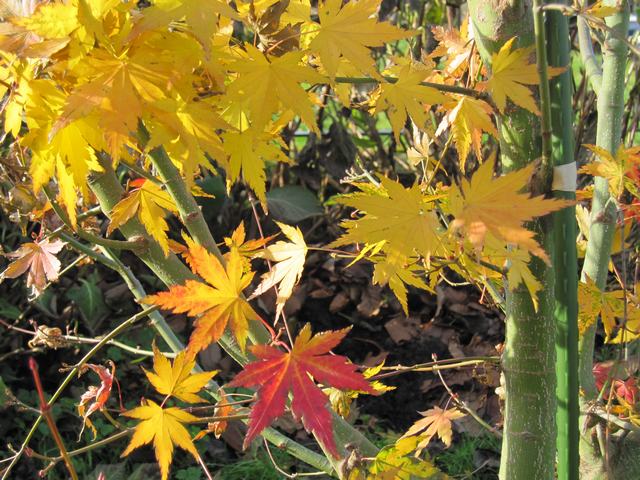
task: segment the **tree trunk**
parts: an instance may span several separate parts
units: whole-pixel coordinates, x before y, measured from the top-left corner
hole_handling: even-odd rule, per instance
[[[545,480],[554,478],[556,428],[555,430],[555,342],[553,274],[541,260],[533,259],[531,266],[532,272],[545,288],[539,294],[539,307],[537,313],[528,292],[523,285],[507,295],[506,340],[502,363],[505,380],[505,421],[500,472],[500,478],[504,480],[521,479]],[[533,45],[533,15],[530,1],[480,0],[469,0],[469,7],[476,43],[485,63],[491,68],[491,57],[506,41],[515,36],[518,48]],[[500,138],[501,160],[504,171],[518,169],[538,159],[541,155],[540,132],[540,118],[511,104],[505,113],[498,118]],[[546,231],[549,227],[549,219],[541,219],[528,226],[537,232],[542,245],[549,251],[550,238]]]
[[[596,141],[597,145],[615,154],[621,142],[627,48],[624,42],[605,32],[605,39],[602,49],[602,74],[598,90],[597,109],[598,115]],[[586,254],[582,272],[582,280],[589,276],[601,290],[605,288],[608,274],[608,268],[616,223],[616,206],[610,195],[607,180],[596,176],[591,215],[591,224]],[[583,335],[579,344],[580,364],[581,408],[583,413],[589,409],[590,405],[598,396],[592,371],[596,325],[592,325]],[[581,441],[580,453],[583,473],[585,478],[607,478],[606,466],[591,430],[587,430]],[[629,18],[629,2],[622,2],[622,11],[607,18],[606,22],[619,36],[626,37]],[[639,463],[637,459],[632,462],[618,462],[620,466],[626,469],[636,464],[636,476]],[[603,4],[618,5],[617,0],[604,0]],[[581,417],[581,424],[586,420]]]

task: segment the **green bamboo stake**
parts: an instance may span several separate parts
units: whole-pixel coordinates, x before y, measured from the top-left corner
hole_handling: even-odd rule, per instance
[[[553,250],[552,255],[555,274],[555,312],[557,339],[556,343],[557,409],[556,417],[558,432],[556,444],[557,452],[557,475],[559,480],[579,480],[579,417],[578,342],[577,316],[578,308],[577,290],[578,274],[576,241],[577,231],[574,205],[553,214]],[[573,120],[569,30],[567,17],[558,11],[547,11],[546,15],[548,66],[567,68],[565,72],[550,81],[552,162],[553,166],[570,165],[574,162]],[[564,187],[559,184],[552,191],[554,198],[575,200],[575,176],[571,176],[571,185]]]
[[[553,309],[553,274],[542,261],[535,259],[531,262],[531,271],[544,288],[538,293],[539,305],[536,312],[528,291],[522,286],[506,293],[506,327],[505,350],[502,357],[505,386],[505,417],[500,472],[501,480],[529,479],[548,480],[554,479],[555,463],[555,339]],[[469,0],[468,5],[478,49],[486,65],[490,68],[492,57],[506,41],[515,36],[518,40],[517,48],[531,46],[534,40],[531,2],[505,2],[501,0]],[[540,117],[511,104],[505,113],[498,115],[501,160],[505,171],[521,168],[541,157]],[[549,237],[545,231],[547,222],[541,219],[528,225],[538,233],[538,238],[546,251],[550,250]]]

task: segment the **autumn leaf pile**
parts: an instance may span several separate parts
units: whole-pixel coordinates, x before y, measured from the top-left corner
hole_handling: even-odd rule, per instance
[[[242,353],[254,357],[224,389],[256,388],[251,404],[233,409],[233,394],[222,393],[216,411],[224,413],[206,431],[219,435],[234,411],[248,423],[245,447],[289,410],[332,456],[345,454],[334,438],[333,415],[325,387],[352,395],[381,392],[345,356],[331,354],[349,330],[313,333],[309,323],[293,333],[284,328],[284,309],[303,273],[309,248],[300,227],[279,223],[279,238],[247,239],[243,224],[225,241],[222,255],[186,235],[169,237],[169,216],[183,216],[175,193],[154,163],[158,157],[170,160],[192,195],[203,195],[196,182],[203,175],[221,175],[228,190],[240,182],[266,209],[268,171],[275,163],[293,163],[291,135],[299,128],[313,135],[323,132],[317,113],[330,98],[345,107],[387,116],[394,139],[410,138],[406,159],[423,173],[415,182],[375,173],[348,178],[349,192],[332,199],[351,212],[332,248],[354,261],[366,260],[373,264],[373,283],[388,285],[405,312],[409,312],[408,287],[433,291],[447,268],[480,287],[527,288],[535,306],[541,286],[528,267],[533,257],[550,262],[530,223],[571,203],[529,193],[537,164],[500,176],[495,154],[496,116],[517,107],[539,114],[532,88],[539,82],[531,49],[520,49],[512,38],[492,58],[493,71],[483,68],[467,24],[459,30],[435,28],[436,49],[416,60],[409,55],[377,58],[390,42],[405,41],[405,50],[419,33],[377,19],[381,0],[324,0],[313,8],[309,1],[156,0],[149,6],[118,0],[73,0],[38,4],[6,17],[0,32],[0,94],[5,97],[2,126],[28,182],[19,187],[45,197],[47,205],[28,217],[42,225],[40,235],[7,255],[12,261],[1,277],[14,278],[27,272],[27,284],[38,294],[57,278],[62,265],[56,256],[64,246],[50,222],[52,205],[71,230],[80,231],[95,200],[91,188],[100,176],[114,170],[128,178],[121,200],[101,207],[109,222],[104,234],[108,236],[137,221],[166,257],[179,253],[193,277],[140,299],[141,303],[190,317],[192,329],[187,348],[170,361],[154,346],[154,371],[143,371],[158,395],[123,414],[136,421],[125,455],[151,442],[165,480],[176,445],[200,460],[189,426],[201,421],[181,405],[211,402],[199,394],[215,373],[194,373],[196,354],[229,334]],[[434,469],[407,461],[407,453],[421,450],[436,436],[449,446],[452,422],[464,415],[459,410],[434,407],[408,432],[396,449],[380,452],[368,475],[394,475],[385,465],[427,477]],[[613,193],[638,195],[638,150],[622,149],[615,156],[592,147],[600,161],[586,167],[584,172],[608,179]],[[603,294],[582,314],[585,329],[601,314],[612,342],[623,334],[640,335],[639,318],[621,328],[613,320],[621,315],[619,294]],[[113,370],[93,366],[103,383],[82,397],[82,421],[91,426],[89,416],[104,409],[114,378]],[[447,185],[441,181],[442,158],[433,158],[432,138],[447,136],[457,155],[460,174]],[[275,319],[262,318],[253,300],[275,289]],[[250,344],[253,323],[262,323],[272,336],[266,344]],[[368,84],[365,103],[353,85]],[[261,279],[254,278],[256,261],[265,269]]]

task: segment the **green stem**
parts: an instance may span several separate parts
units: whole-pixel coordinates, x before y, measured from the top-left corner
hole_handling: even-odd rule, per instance
[[[596,144],[615,155],[621,142],[624,107],[624,93],[627,59],[627,44],[618,38],[627,34],[629,18],[629,6],[627,2],[622,2],[620,11],[606,19],[607,24],[616,35],[606,32],[602,48],[603,61],[602,68],[602,79],[597,101],[598,118],[597,123]],[[613,239],[616,229],[616,203],[610,194],[607,179],[596,176],[592,205],[589,239],[582,271],[582,280],[589,276],[602,291],[606,287],[606,283]],[[584,394],[581,398],[581,405],[584,412],[598,395],[592,371],[596,328],[595,323],[581,337],[579,343],[579,364],[580,386]],[[591,441],[591,437],[588,435],[581,440],[581,455],[585,456],[591,464],[599,461],[602,474],[606,476],[606,469]],[[616,0],[607,0],[602,3],[609,6],[616,5],[620,6]]]
[[[577,230],[574,205],[553,214],[553,260],[555,279],[556,355],[556,366],[558,407],[556,417],[558,429],[557,442],[557,475],[559,480],[577,480],[579,476],[579,434],[578,337],[577,320],[578,304],[577,291],[578,271],[576,242]],[[552,121],[552,162],[554,166],[574,163],[573,119],[572,102],[573,97],[570,64],[570,41],[567,17],[558,11],[547,11],[548,55],[549,65],[568,69],[552,80],[550,93]],[[571,187],[569,191],[556,190],[552,191],[554,198],[575,200],[575,193]],[[574,177],[573,188],[577,184]]]
[[[541,149],[543,186],[548,187],[544,191],[549,187],[552,173],[551,164],[551,159],[553,152],[551,138],[552,131],[551,120],[551,98],[548,75],[547,46],[544,23],[544,13],[541,7],[541,0],[533,0],[533,17],[536,53],[536,59],[539,78],[539,94],[541,117],[540,121],[542,145]]]
[[[43,190],[49,201],[54,211],[62,221],[66,225],[80,238],[92,244],[99,245],[118,250],[129,250],[137,252],[143,250],[147,245],[147,240],[143,237],[138,237],[129,241],[123,241],[103,238],[77,228],[73,228],[67,213],[57,202],[54,195],[49,186],[45,185]]]
[[[200,208],[188,188],[181,176],[179,171],[171,160],[163,147],[156,147],[149,154],[155,167],[164,180],[167,190],[175,202],[181,219],[193,239],[222,261],[222,255],[201,212]]]
[[[584,66],[587,77],[594,92],[598,95],[599,93],[602,82],[602,66],[597,58],[593,49],[593,45],[590,32],[590,28],[586,20],[582,17],[578,15],[577,20],[578,34],[577,34],[582,62]]]
[[[553,311],[553,274],[541,260],[534,258],[530,264],[531,271],[543,288],[538,294],[539,305],[537,312],[524,285],[506,291],[506,337],[502,363],[505,383],[505,417],[500,472],[501,480],[524,479],[549,480],[554,478],[555,464],[555,333]],[[532,45],[534,40],[531,3],[527,1],[470,0],[468,4],[478,49],[486,65],[490,68],[492,57],[509,38],[517,37],[519,48]],[[521,168],[540,157],[540,119],[529,112],[510,104],[506,112],[498,117],[501,160],[505,171]],[[549,248],[548,219],[540,219],[527,226],[537,232],[540,243],[548,252]]]

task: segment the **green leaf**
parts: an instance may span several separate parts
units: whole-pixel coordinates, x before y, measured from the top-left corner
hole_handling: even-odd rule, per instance
[[[105,303],[102,292],[95,282],[94,278],[90,276],[89,280],[80,279],[81,285],[72,288],[66,293],[67,298],[76,304],[84,320],[90,324],[93,325],[109,312],[109,310]]]
[[[266,194],[269,212],[276,220],[287,223],[294,224],[308,218],[323,214],[323,209],[314,193],[304,187],[298,186],[286,186],[272,189]]]
[[[7,388],[1,376],[0,378],[0,408],[3,408],[7,402],[8,395],[7,394]]]
[[[17,320],[21,313],[20,309],[8,302],[9,301],[2,297],[0,297],[0,317],[12,320]]]

